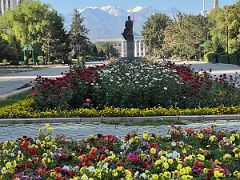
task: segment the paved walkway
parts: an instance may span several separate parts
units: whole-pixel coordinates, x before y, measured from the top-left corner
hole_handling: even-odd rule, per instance
[[[0,77],[0,96],[3,96],[12,92],[19,88],[25,84],[30,83],[30,81],[34,81],[34,80],[38,74],[39,75],[46,77],[54,77],[61,76],[61,73],[67,72],[69,70],[69,66],[54,66],[56,67],[44,68],[40,69],[31,71],[21,72],[15,73],[11,73],[1,74]]]
[[[237,72],[239,77],[240,73],[240,66],[228,64],[219,64],[209,63],[202,61],[177,61],[174,63],[179,64],[184,64],[189,65],[191,64],[193,68],[199,71],[201,70],[210,72],[209,71],[210,69],[212,70],[212,74],[218,76],[225,73],[225,74],[230,75],[236,75]]]
[[[95,122],[95,123],[87,123],[81,122],[83,123],[69,123],[65,124],[61,123],[53,123],[52,126],[54,130],[53,133],[54,136],[59,135],[65,135],[69,138],[72,138],[76,140],[82,139],[86,137],[91,134],[97,135],[99,133],[106,135],[116,135],[122,137],[128,133],[133,132],[144,133],[142,132],[147,131],[150,133],[158,133],[162,135],[167,135],[168,131],[171,126],[167,125],[155,126],[133,126],[113,125],[109,125]],[[4,125],[0,124],[0,141],[16,140],[21,137],[24,136],[32,137],[33,138],[37,136],[38,130],[40,128],[44,128],[45,124],[40,124],[37,123],[33,124],[22,124],[8,125],[4,124]],[[240,122],[232,121],[233,122],[222,121],[217,122],[209,123],[196,123],[185,125],[181,125],[182,128],[188,128],[190,127],[194,129],[199,129],[208,128],[214,126],[215,130],[219,130],[238,131],[240,126]]]

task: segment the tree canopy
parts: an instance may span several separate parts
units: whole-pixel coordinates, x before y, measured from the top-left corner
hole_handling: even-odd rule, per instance
[[[164,31],[165,29],[171,21],[170,17],[164,14],[158,13],[155,14],[150,16],[144,25],[143,24],[142,34],[144,38],[144,41],[146,45],[148,48],[149,53],[153,55],[160,55],[162,46],[164,41]]]

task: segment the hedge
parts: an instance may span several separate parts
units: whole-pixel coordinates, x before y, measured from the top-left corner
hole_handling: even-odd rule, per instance
[[[221,53],[215,53],[212,52],[208,53],[204,55],[204,59],[208,62],[218,63],[229,64],[240,65],[240,52],[234,53],[236,54],[231,54],[227,55],[225,52]]]

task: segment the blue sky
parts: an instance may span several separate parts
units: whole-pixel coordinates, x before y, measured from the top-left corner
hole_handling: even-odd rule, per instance
[[[51,6],[62,14],[66,14],[72,12],[74,8],[78,8],[82,9],[86,7],[99,7],[107,5],[118,6],[123,9],[129,9],[136,6],[136,5],[145,6],[151,6],[156,8],[160,10],[166,10],[171,8],[174,7],[179,10],[183,12],[188,13],[198,14],[202,9],[202,0],[40,0],[43,2],[50,4]],[[221,6],[232,4],[238,1],[236,0],[219,0]],[[213,0],[205,0],[206,8],[207,10],[212,8],[213,6]]]

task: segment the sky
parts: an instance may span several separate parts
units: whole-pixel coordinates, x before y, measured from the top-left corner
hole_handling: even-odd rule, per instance
[[[67,14],[73,12],[73,8],[78,8],[82,9],[88,7],[100,7],[108,5],[110,5],[124,9],[129,9],[134,7],[138,5],[145,7],[147,6],[151,6],[157,9],[162,10],[166,10],[170,9],[174,7],[180,11],[187,13],[196,14],[197,14],[202,10],[202,6],[203,0],[40,0],[43,2],[48,4],[62,14]],[[219,0],[220,4],[221,7],[235,3],[238,0]],[[213,0],[205,0],[206,7],[207,11],[213,7]]]

